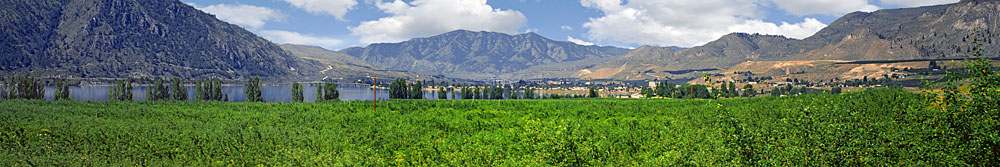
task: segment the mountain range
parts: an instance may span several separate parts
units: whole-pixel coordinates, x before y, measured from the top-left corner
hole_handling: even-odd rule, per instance
[[[969,56],[968,51],[972,49],[973,34],[979,36],[985,55],[997,55],[1000,51],[1000,43],[992,40],[1000,36],[1000,1],[992,0],[968,0],[952,4],[912,8],[881,10],[873,12],[856,12],[848,14],[834,21],[827,27],[805,39],[794,39],[771,35],[733,33],[701,46],[684,49],[646,46],[638,48],[616,60],[594,66],[587,69],[571,69],[551,71],[535,71],[530,73],[547,73],[560,74],[564,77],[585,77],[626,80],[694,78],[701,73],[681,74],[673,74],[668,71],[689,71],[701,69],[717,69],[721,71],[745,63],[768,61],[845,60],[895,60],[949,58],[961,58]],[[604,73],[596,73],[592,71],[611,71]]]
[[[0,10],[0,73],[28,73],[49,76],[89,78],[211,77],[235,79],[257,76],[273,79],[311,80],[360,77],[374,75],[392,78],[419,78],[420,74],[433,78],[500,79],[579,78],[633,80],[698,78],[705,71],[723,73],[744,70],[782,71],[786,74],[792,70],[787,64],[799,64],[795,69],[806,70],[816,62],[835,62],[861,60],[891,60],[957,58],[967,57],[974,38],[979,38],[986,55],[997,55],[1000,51],[1000,41],[992,41],[1000,36],[1000,0],[964,0],[954,4],[850,13],[811,36],[800,40],[773,35],[731,33],[704,45],[690,48],[644,46],[634,49],[580,45],[570,42],[551,40],[535,33],[515,34],[458,30],[438,35],[395,43],[380,43],[334,51],[312,46],[275,44],[235,25],[227,23],[177,0],[7,0]],[[843,77],[860,66],[825,65],[817,66],[848,71],[826,71],[830,77]]]
[[[7,0],[0,7],[0,58],[0,72],[14,74],[30,73],[35,75],[76,78],[141,78],[164,77],[240,79],[258,75],[269,80],[313,80],[332,77],[363,77],[368,74],[380,74],[391,77],[403,77],[411,74],[385,71],[346,56],[336,57],[338,53],[311,47],[277,45],[238,26],[224,22],[213,16],[177,0]]]
[[[612,47],[586,46],[564,41],[555,41],[534,33],[511,35],[494,32],[476,32],[464,30],[457,30],[450,32],[425,38],[418,38],[398,43],[382,43],[372,44],[366,47],[354,47],[341,50],[340,52],[353,56],[377,66],[393,70],[397,70],[431,74],[441,74],[449,77],[485,79],[535,66],[592,59],[597,59],[620,56],[628,52],[628,49]]]
[[[0,39],[0,51],[3,55],[0,59],[0,71],[25,71],[92,78],[137,78],[159,76],[236,78],[243,76],[279,76],[298,75],[301,71],[294,68],[305,62],[297,60],[278,46],[239,27],[219,20],[212,16],[179,1],[165,0],[14,0],[0,8],[0,22],[3,26]]]

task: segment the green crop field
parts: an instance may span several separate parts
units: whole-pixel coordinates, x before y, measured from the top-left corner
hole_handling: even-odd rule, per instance
[[[836,95],[809,95],[790,97],[745,98],[710,100],[653,99],[475,100],[395,100],[379,103],[374,113],[371,101],[314,103],[137,102],[91,102],[16,100],[0,100],[0,166],[123,166],[130,165],[153,166],[356,166],[415,165],[419,164],[469,166],[644,166],[677,165],[718,166],[740,165],[791,166],[875,166],[888,164],[942,166],[990,163],[970,154],[980,150],[961,149],[960,131],[944,119],[950,114],[930,105],[923,95],[893,89],[880,89]]]

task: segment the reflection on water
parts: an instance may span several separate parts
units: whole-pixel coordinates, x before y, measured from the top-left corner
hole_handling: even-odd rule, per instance
[[[80,101],[107,101],[109,85],[87,85],[83,86],[70,86],[71,97],[75,100]],[[343,101],[364,100],[373,100],[373,92],[370,86],[360,85],[338,85],[338,90],[340,94],[339,99]],[[291,102],[291,85],[285,84],[283,85],[262,85],[261,89],[264,102]],[[227,96],[229,101],[234,102],[242,102],[246,100],[245,85],[224,85],[222,89],[223,93]],[[303,84],[303,90],[304,100],[307,102],[312,102],[316,100],[316,86],[311,84]],[[138,85],[133,87],[133,101],[145,101],[148,85]],[[385,100],[389,99],[388,89],[377,89],[377,96],[378,100]],[[55,87],[46,87],[45,94],[45,98],[50,100],[54,99]],[[424,91],[425,99],[438,99],[438,91]],[[187,86],[189,100],[194,100],[195,94],[195,88],[191,84]],[[449,99],[453,99],[451,91],[448,94]]]

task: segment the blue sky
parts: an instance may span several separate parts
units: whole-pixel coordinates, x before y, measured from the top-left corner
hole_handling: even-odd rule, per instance
[[[606,45],[630,48],[646,45],[691,47],[701,45],[729,33],[742,32],[781,35],[793,38],[806,38],[844,14],[852,12],[953,3],[959,0],[489,0],[238,0],[181,0],[224,21],[238,25],[276,43],[287,43],[313,45],[335,50],[374,43],[398,42],[417,37],[425,37],[459,29],[501,32],[512,34],[534,32],[551,39],[589,45]]]

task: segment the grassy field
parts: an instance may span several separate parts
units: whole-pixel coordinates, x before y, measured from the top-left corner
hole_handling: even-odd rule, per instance
[[[298,166],[302,165],[371,166],[425,164],[474,166],[591,166],[694,165],[703,166],[754,165],[865,166],[891,164],[906,166],[915,165],[959,165],[963,163],[944,136],[951,133],[937,118],[942,113],[929,107],[919,95],[898,90],[883,89],[837,95],[811,95],[791,97],[748,98],[713,100],[643,99],[485,100],[395,100],[379,104],[377,112],[372,112],[371,102],[277,103],[165,102],[148,103],[128,102],[91,102],[10,100],[0,101],[0,166],[40,165],[45,166],[123,166],[128,165],[175,166]]]

